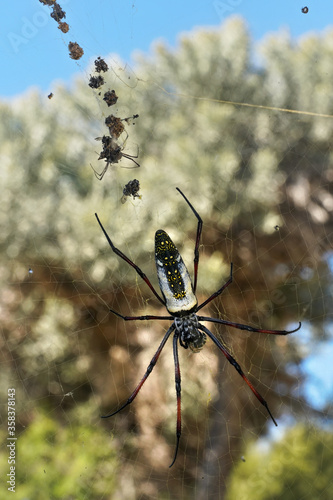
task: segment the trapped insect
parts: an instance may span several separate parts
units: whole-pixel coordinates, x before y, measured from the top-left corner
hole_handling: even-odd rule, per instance
[[[141,166],[134,158],[138,158],[138,155],[131,155],[123,153],[124,144],[122,148],[112,136],[105,136],[96,138],[96,140],[102,140],[103,149],[99,156],[98,160],[103,159],[105,160],[106,164],[103,170],[99,173],[91,166],[97,179],[102,180],[105,174],[108,169],[109,165],[114,164],[119,162],[123,157],[128,159],[135,163],[136,167],[122,167],[125,168],[136,168]]]
[[[123,189],[123,195],[121,199],[121,203],[124,204],[127,200],[128,197],[132,195],[133,199],[137,197],[137,198],[141,199],[143,197],[137,193],[140,191],[140,184],[138,180],[137,179],[133,179],[127,183]]]
[[[175,381],[177,404],[176,439],[175,451],[170,467],[172,467],[176,460],[181,436],[181,379],[178,352],[178,343],[185,349],[189,348],[195,353],[199,352],[205,344],[208,336],[242,377],[258,400],[264,406],[275,425],[277,424],[269,408],[267,403],[254,387],[230,352],[218,339],[213,333],[200,322],[210,322],[228,326],[245,331],[279,335],[285,335],[293,333],[300,329],[301,323],[293,330],[271,330],[255,328],[250,326],[216,318],[197,315],[198,311],[207,305],[222,293],[232,282],[232,274],[233,266],[231,262],[229,280],[202,303],[198,305],[196,294],[199,257],[199,246],[203,223],[201,217],[180,189],[176,188],[191,209],[198,221],[194,254],[194,280],[192,285],[191,278],[180,254],[169,236],[164,230],[160,229],[155,233],[155,259],[161,296],[155,289],[148,278],[139,267],[118,249],[114,245],[96,214],[97,220],[113,252],[134,268],[140,277],[144,280],[156,297],[166,308],[169,314],[168,316],[145,315],[141,316],[125,316],[110,308],[110,312],[126,321],[143,320],[168,320],[172,322],[149,364],[143,377],[126,402],[117,410],[101,418],[108,418],[116,414],[132,403],[153,369],[169,337],[173,332],[173,351],[175,370]]]

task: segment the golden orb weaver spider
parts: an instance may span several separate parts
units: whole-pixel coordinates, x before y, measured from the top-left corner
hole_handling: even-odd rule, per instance
[[[118,249],[114,245],[96,214],[96,218],[113,252],[134,268],[140,277],[144,280],[156,297],[166,308],[170,315],[166,316],[149,315],[139,316],[125,316],[110,308],[109,311],[126,321],[143,320],[169,320],[173,322],[165,334],[159,346],[150,362],[142,379],[128,399],[117,411],[101,417],[108,418],[116,414],[132,403],[155,366],[164,347],[173,331],[173,351],[175,370],[175,380],[177,403],[176,443],[173,460],[169,467],[173,466],[177,457],[181,434],[181,379],[178,352],[178,342],[185,350],[189,347],[195,353],[200,351],[205,344],[207,336],[211,339],[244,380],[258,400],[264,406],[275,425],[277,424],[265,400],[254,387],[243,371],[241,367],[227,349],[210,330],[200,323],[202,321],[225,325],[241,330],[252,332],[280,335],[292,334],[300,329],[301,323],[293,330],[271,330],[255,328],[250,326],[220,319],[197,315],[197,312],[216,298],[232,283],[232,276],[233,264],[231,263],[229,279],[225,284],[198,306],[196,294],[199,257],[199,246],[203,222],[200,216],[180,189],[176,188],[191,209],[198,221],[195,247],[194,252],[194,281],[193,285],[188,271],[176,247],[166,232],[160,229],[155,234],[155,259],[159,284],[162,297],[155,289],[148,278],[139,267]]]

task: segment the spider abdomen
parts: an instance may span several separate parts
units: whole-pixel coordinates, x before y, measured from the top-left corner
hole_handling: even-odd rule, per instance
[[[178,250],[167,233],[163,230],[158,230],[155,234],[155,260],[160,288],[166,303],[166,307],[170,314],[174,316],[182,316],[195,310],[197,306],[197,300],[193,290],[191,279],[188,271]]]
[[[180,345],[186,349],[189,347],[194,353],[198,352],[202,349],[206,342],[206,334],[198,329],[199,323],[196,315],[193,313],[189,315],[182,317],[176,317],[175,320],[176,329],[179,333]]]

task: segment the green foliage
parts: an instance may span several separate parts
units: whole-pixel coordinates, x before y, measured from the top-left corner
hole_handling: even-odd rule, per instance
[[[333,498],[333,433],[312,426],[298,425],[287,431],[281,440],[272,444],[268,450],[257,443],[249,445],[244,454],[246,461],[240,461],[236,466],[231,476],[227,493],[226,500],[292,500],[296,499],[311,500],[329,500]]]
[[[179,185],[205,221],[198,284],[198,294],[212,294],[228,275],[230,262],[234,261],[234,283],[216,304],[217,312],[231,320],[282,329],[291,320],[303,319],[314,325],[332,314],[329,268],[326,263],[326,251],[331,251],[333,188],[331,136],[333,119],[273,110],[272,106],[333,114],[333,82],[332,31],[295,44],[283,34],[265,41],[260,48],[264,57],[260,68],[253,67],[250,35],[241,19],[232,19],[216,30],[201,29],[182,37],[175,51],[159,43],[149,57],[139,57],[128,78],[121,63],[110,58],[107,87],[114,88],[119,97],[116,114],[121,118],[140,114],[135,126],[129,125],[125,153],[134,154],[139,150],[140,169],[130,170],[121,167],[133,166],[126,158],[111,166],[101,182],[95,178],[90,165],[101,171],[105,163],[97,160],[101,147],[95,139],[107,131],[102,121],[109,112],[96,92],[94,96],[86,81],[77,78],[71,88],[55,87],[51,101],[34,90],[8,103],[0,103],[1,180],[2,190],[0,220],[0,276],[3,306],[1,310],[3,371],[1,379],[17,388],[19,410],[24,420],[26,406],[50,407],[67,393],[74,390],[76,403],[70,414],[73,421],[83,421],[93,391],[96,408],[117,406],[147,366],[163,332],[156,323],[149,325],[149,342],[143,343],[144,326],[124,325],[108,315],[108,303],[125,314],[154,313],[155,303],[146,284],[141,284],[134,270],[112,253],[93,216],[96,211],[117,247],[136,262],[157,286],[153,257],[154,231],[160,227],[168,231],[188,264],[192,262],[196,220],[174,187]],[[213,449],[223,441],[221,427],[228,421],[235,444],[226,444],[231,457],[237,456],[242,429],[264,430],[263,418],[243,394],[239,375],[222,374],[222,361],[214,353],[208,366],[205,356],[188,357],[181,363],[185,373],[191,374],[188,390],[183,383],[184,415],[196,434],[185,450],[194,467],[206,445],[211,447],[217,457],[225,457],[226,449]],[[295,378],[284,371],[284,364],[298,362],[304,353],[291,338],[281,341],[243,334],[232,336],[232,351],[264,392],[274,414],[288,408]],[[145,461],[151,455],[151,469],[163,468],[169,452],[167,436],[174,440],[174,422],[164,419],[174,411],[173,355],[168,351],[168,361],[161,360],[148,384],[155,389],[136,403],[147,411],[129,413],[145,438],[137,446],[143,443]],[[54,459],[64,456],[65,441],[72,442],[69,429],[61,429],[61,409],[56,433],[52,422]],[[140,180],[142,198],[121,203],[123,185],[135,177]],[[219,436],[205,445],[206,410],[214,406]],[[73,459],[70,482],[85,465]],[[100,450],[89,450],[92,460],[106,464]],[[38,484],[54,476],[41,464],[47,473],[33,476]],[[157,442],[163,458],[158,463],[151,452]],[[225,465],[217,460],[216,483]],[[34,429],[33,422],[19,442]],[[163,399],[168,389],[173,397]],[[65,489],[65,476],[59,484]]]
[[[27,499],[42,500],[56,500],[87,499],[91,500],[104,498],[111,499],[117,483],[117,464],[112,437],[100,428],[75,423],[72,419],[70,426],[63,426],[57,421],[43,414],[38,414],[33,421],[18,437],[16,444],[16,488],[15,497],[19,500]],[[3,478],[5,471],[10,470],[7,461],[7,449],[3,444],[0,455],[0,466]],[[0,499],[7,499],[11,495],[3,485],[0,492]]]

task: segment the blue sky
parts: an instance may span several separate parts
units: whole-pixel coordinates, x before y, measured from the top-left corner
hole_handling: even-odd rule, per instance
[[[305,392],[305,396],[312,405],[314,402],[317,409],[322,409],[328,402],[333,400],[333,388],[332,384],[333,376],[333,368],[332,364],[333,354],[333,341],[317,343],[313,346],[315,351],[310,355],[308,357],[303,364],[303,370],[306,377]]]
[[[176,43],[179,33],[190,30],[197,26],[217,26],[231,15],[241,15],[247,22],[254,40],[258,41],[267,33],[286,27],[295,38],[309,31],[322,31],[333,21],[333,0],[324,0],[315,2],[282,0],[277,1],[257,0],[233,0],[209,1],[205,0],[159,1],[154,2],[146,0],[58,0],[67,15],[66,20],[71,28],[69,34],[63,35],[57,28],[57,24],[49,16],[50,10],[37,0],[20,0],[16,2],[7,2],[3,5],[0,23],[0,49],[3,65],[3,76],[0,82],[0,96],[7,97],[23,92],[32,85],[37,85],[44,90],[51,89],[53,80],[69,81],[74,73],[82,71],[93,56],[111,53],[118,53],[124,61],[130,63],[132,52],[138,49],[147,53],[152,42],[157,39],[164,39],[173,47]],[[77,41],[84,48],[85,54],[79,65],[69,58],[66,46],[69,41]],[[300,11],[307,4],[309,11],[306,15]]]

